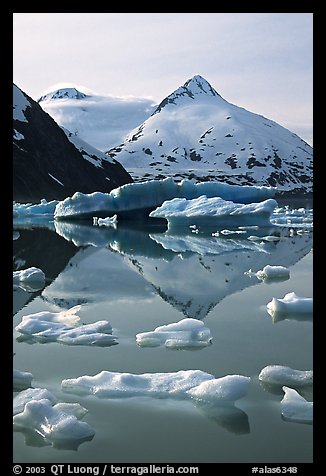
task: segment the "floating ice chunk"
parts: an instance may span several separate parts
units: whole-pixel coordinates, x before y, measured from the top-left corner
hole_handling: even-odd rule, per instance
[[[35,290],[42,289],[45,284],[45,276],[44,272],[40,269],[35,267],[31,267],[24,270],[14,271],[13,274],[13,284],[18,285],[22,287],[27,287],[26,291],[27,290]]]
[[[32,373],[20,371],[19,370],[13,369],[13,389],[14,391],[27,389],[27,388],[31,387],[31,384],[33,377]]]
[[[292,292],[285,295],[283,299],[273,298],[267,305],[267,311],[273,318],[278,315],[291,314],[312,314],[313,310],[313,298],[307,298],[299,297],[293,292]]]
[[[241,234],[246,234],[246,231],[244,230],[233,230],[223,229],[225,230],[221,230],[220,233],[224,235]]]
[[[43,321],[32,319],[26,319],[16,327],[17,331],[23,334],[31,336],[34,340],[45,343],[48,342],[57,342],[68,345],[85,345],[108,346],[117,344],[117,338],[111,334],[112,332],[112,328],[109,322],[105,320],[86,325],[75,327],[65,325],[60,323]]]
[[[51,402],[45,398],[40,400],[32,400],[26,403],[24,410],[20,413],[14,416],[13,421],[15,429],[32,430],[42,436],[47,443],[59,448],[72,449],[76,449],[83,441],[89,441],[94,437],[95,433],[94,429],[88,424],[84,422],[80,422],[79,419],[83,412],[77,411],[75,406],[73,407],[56,405],[52,407]]]
[[[258,236],[254,235],[250,235],[247,239],[251,241],[262,241],[277,242],[281,240],[282,239],[280,236],[274,235]]]
[[[42,400],[46,399],[48,401],[53,405],[57,402],[57,398],[50,392],[44,388],[30,388],[23,391],[18,394],[13,400],[13,415],[23,412],[25,407],[26,403],[32,400],[36,401],[37,400]]]
[[[230,375],[217,379],[212,375],[199,370],[189,370],[169,373],[150,373],[138,375],[126,373],[122,373],[103,371],[94,376],[84,376],[74,379],[67,379],[62,381],[62,390],[79,395],[95,395],[98,397],[110,398],[119,397],[148,396],[160,398],[166,398],[170,397],[185,399],[190,398],[211,403],[217,403],[233,402],[246,394],[250,379],[251,378],[238,375]]]
[[[75,326],[79,324],[80,318],[76,313],[81,310],[81,305],[78,305],[66,310],[58,312],[43,311],[36,313],[23,316],[22,321],[22,327],[24,321],[30,320],[50,322],[54,323],[58,323],[70,326]]]
[[[313,371],[308,371],[296,370],[289,367],[277,365],[269,365],[262,369],[259,375],[259,380],[265,383],[286,386],[290,385],[296,387],[300,387],[312,384],[313,380]]]
[[[285,394],[281,402],[281,408],[282,416],[284,420],[291,421],[299,423],[313,424],[313,402],[309,402],[299,395],[297,391],[293,389],[286,386],[281,387],[285,393]]]
[[[266,265],[262,270],[258,270],[256,274],[257,277],[262,280],[284,279],[289,279],[290,275],[289,271],[286,267],[280,266],[276,266]]]
[[[254,235],[250,235],[250,236],[246,238],[250,241],[262,241],[262,237]]]
[[[151,332],[140,333],[136,335],[136,341],[139,346],[144,347],[154,347],[164,345],[169,348],[180,348],[203,347],[211,344],[212,339],[210,331],[204,324],[203,322],[196,319],[186,318],[176,323],[160,326],[155,329]]]
[[[20,235],[19,231],[13,231],[13,241],[17,240],[19,239]]]
[[[91,324],[80,326],[76,328],[66,331],[60,334],[57,338],[57,342],[69,345],[85,345],[108,346],[113,345],[118,343],[116,337],[112,335],[112,327],[108,321],[103,320]]]
[[[241,230],[255,230],[259,229],[259,226],[257,225],[248,225],[244,226],[239,226],[238,228]]]
[[[271,226],[270,217],[272,212],[278,203],[273,199],[269,199],[259,203],[243,204],[224,200],[219,197],[208,198],[204,195],[197,198],[189,200],[182,198],[175,198],[169,201],[165,201],[162,205],[150,213],[149,217],[164,218],[168,220],[168,227],[170,231],[174,227],[188,227],[196,220],[197,226],[209,228],[219,226],[231,225],[236,226],[249,224],[250,225]]]
[[[63,380],[61,386],[63,391],[80,395],[95,395],[99,397],[113,398],[118,397],[149,396],[161,398],[168,397],[185,398],[187,391],[205,381],[214,379],[214,376],[199,370],[189,370],[167,373],[147,373],[138,375],[136,374],[103,371],[94,376],[84,376],[74,379],[69,379]]]
[[[223,377],[206,381],[186,392],[193,398],[210,402],[220,401],[233,402],[245,396],[247,392],[250,381],[250,377],[239,375],[228,375]]]
[[[77,326],[80,320],[76,314],[82,306],[78,305],[70,309],[56,313],[45,311],[24,316],[20,324],[17,325],[15,329],[22,334],[30,336],[35,340],[41,342],[57,342],[68,345],[86,345],[107,346],[117,344],[117,338],[112,335],[112,326],[107,320],[98,321],[94,323]]]
[[[111,226],[116,227],[117,225],[118,220],[117,219],[117,214],[115,214],[111,217],[102,218],[98,217],[93,217],[93,225],[106,226]]]
[[[15,329],[22,334],[27,335],[31,335],[37,338],[47,340],[55,340],[63,333],[68,330],[72,329],[72,327],[61,323],[45,321],[38,319],[29,318],[25,318],[19,325],[17,325]]]
[[[248,271],[244,273],[250,276],[255,276],[259,279],[266,282],[285,280],[289,279],[290,275],[289,271],[286,267],[280,266],[275,266],[267,265],[261,270],[256,271],[258,272],[253,272],[251,269]]]

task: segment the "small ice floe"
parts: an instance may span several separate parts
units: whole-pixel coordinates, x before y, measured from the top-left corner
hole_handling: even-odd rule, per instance
[[[250,381],[250,377],[239,375],[228,375],[226,376],[206,381],[191,389],[187,392],[192,398],[209,402],[221,401],[229,402],[233,402],[243,397],[247,394],[248,388]]]
[[[72,449],[76,450],[81,443],[92,440],[95,434],[94,430],[88,423],[79,421],[88,411],[77,403],[59,403],[53,405],[53,401],[46,398],[41,399],[32,399],[26,402],[22,411],[13,417],[14,430],[23,432],[27,434],[30,442],[33,438],[33,433],[36,440],[41,438],[43,441],[39,442],[38,445],[51,445],[54,447],[62,449]]]
[[[287,316],[301,315],[306,316],[312,316],[313,310],[313,298],[307,298],[299,297],[293,292],[292,292],[285,295],[283,299],[273,298],[267,305],[267,312],[272,316],[274,321],[277,320],[283,319]]]
[[[253,272],[251,269],[243,274],[251,276],[255,276],[259,279],[265,282],[280,281],[284,281],[289,279],[290,275],[289,271],[286,267],[280,266],[275,266],[267,265],[261,270],[256,271],[258,272]]]
[[[250,381],[249,377],[234,375],[230,375],[217,379],[212,375],[199,370],[189,370],[169,373],[150,373],[137,375],[135,374],[103,371],[94,376],[84,376],[74,379],[69,379],[63,380],[61,386],[63,391],[80,395],[94,395],[98,397],[107,398],[146,396],[161,398],[175,398],[184,399],[191,398],[196,400],[221,403],[232,402],[244,396]]]
[[[62,311],[57,313],[46,311],[41,312],[24,316],[20,324],[17,325],[15,329],[22,334],[31,338],[33,341],[45,343],[50,342],[57,342],[68,345],[83,345],[106,346],[114,345],[118,343],[116,337],[112,335],[112,326],[108,321],[104,320],[93,323],[78,326],[80,319],[76,314],[82,306],[78,305],[68,310]]]
[[[254,235],[250,235],[247,239],[251,241],[261,241],[276,242],[280,241],[282,238],[279,236],[274,235],[258,236]]]
[[[244,230],[232,230],[224,229],[219,232],[223,235],[243,234],[246,234],[246,231]]]
[[[168,348],[173,349],[187,349],[204,347],[210,345],[212,341],[210,330],[206,327],[203,322],[196,319],[187,318],[178,322],[158,327],[153,331],[136,334],[136,342],[141,347],[154,347],[164,345]]]
[[[278,365],[270,365],[263,368],[260,373],[258,378],[261,381],[268,384],[285,386],[301,387],[313,384],[313,370],[305,371],[293,369],[289,367]]]
[[[118,214],[116,214],[111,217],[102,218],[98,217],[93,217],[93,225],[104,226],[109,226],[116,227],[118,222],[117,215]]]
[[[31,385],[31,384],[33,377],[32,373],[20,371],[19,370],[13,369],[13,389],[14,391],[18,391],[26,389],[32,386]]]
[[[19,414],[24,410],[26,403],[32,400],[37,401],[35,400],[40,400],[45,399],[53,405],[57,403],[57,398],[50,392],[44,388],[30,388],[23,391],[18,394],[13,400],[13,415]]]
[[[13,285],[21,287],[27,291],[31,291],[32,292],[43,288],[45,284],[45,276],[44,272],[40,269],[35,267],[31,267],[26,269],[13,272]]]
[[[255,230],[259,229],[259,226],[257,225],[249,225],[245,226],[239,226],[238,228],[241,230]]]
[[[232,230],[225,229],[211,233],[211,236],[218,236],[223,235],[227,236],[228,235],[245,234],[248,233],[244,230],[240,230],[242,229],[236,230]]]
[[[292,422],[311,424],[313,423],[313,403],[306,400],[295,390],[284,385],[282,388],[285,394],[281,402],[281,406],[282,418],[287,421],[294,421]]]

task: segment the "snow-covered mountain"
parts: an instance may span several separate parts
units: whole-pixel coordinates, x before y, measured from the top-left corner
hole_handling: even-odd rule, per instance
[[[267,185],[276,186],[280,192],[297,192],[304,193],[312,191],[312,147],[293,133],[271,120],[230,103],[220,96],[208,82],[197,74],[162,101],[147,120],[130,132],[123,143],[107,151],[107,156],[118,159],[136,181],[172,176],[177,179],[192,178],[199,180],[219,180],[230,184]]]
[[[114,188],[132,181],[131,177],[121,165],[115,160],[109,160],[106,155],[83,141],[68,131],[63,131],[51,117],[32,99],[14,84],[13,89],[13,200],[21,202],[37,202],[43,198],[50,200],[57,199],[61,200],[77,192],[90,193],[96,191],[110,192]]]
[[[91,93],[85,90],[84,92],[72,87],[68,88],[62,88],[41,96],[38,101],[43,110],[49,114],[58,124],[68,129],[75,135],[81,138],[98,149],[104,151],[122,142],[130,131],[147,119],[154,110],[156,106],[152,100],[146,98],[105,96]]]
[[[59,99],[77,99],[77,100],[86,98],[88,94],[78,91],[76,88],[70,87],[66,88],[62,88],[57,90],[53,92],[48,93],[40,97],[37,102],[39,103],[43,101],[49,101]]]

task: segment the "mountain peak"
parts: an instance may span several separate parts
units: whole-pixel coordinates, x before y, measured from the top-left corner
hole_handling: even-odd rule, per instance
[[[168,104],[172,104],[176,105],[180,103],[180,100],[186,99],[187,101],[190,97],[191,100],[195,100],[198,96],[203,98],[210,96],[222,98],[209,83],[206,79],[199,75],[195,75],[184,83],[185,84],[177,89],[163,100],[158,106],[152,115],[153,115],[159,112]]]
[[[40,97],[37,101],[39,103],[43,101],[47,101],[59,99],[78,99],[78,100],[86,98],[88,95],[82,92],[81,92],[74,87],[69,87],[65,88],[61,88],[46,94]]]
[[[185,84],[184,83],[183,88],[185,88],[193,94],[205,94],[213,96],[220,96],[215,90],[209,83],[206,79],[199,75],[194,75],[191,79],[187,80]]]

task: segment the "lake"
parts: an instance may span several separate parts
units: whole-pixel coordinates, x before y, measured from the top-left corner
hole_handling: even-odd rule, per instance
[[[175,236],[156,228],[128,227],[107,228],[60,222],[18,220],[14,221],[14,270],[35,266],[41,268],[46,276],[46,287],[31,293],[19,287],[14,289],[14,329],[25,315],[43,311],[60,311],[81,304],[79,315],[83,324],[108,319],[119,344],[105,347],[64,345],[56,342],[40,343],[24,337],[13,329],[14,369],[33,373],[33,387],[46,388],[62,402],[78,402],[89,411],[83,419],[96,431],[92,440],[83,442],[75,449],[52,447],[37,434],[14,430],[14,462],[53,463],[77,462],[154,463],[297,463],[313,462],[313,425],[282,420],[280,402],[284,394],[280,386],[265,386],[258,379],[259,372],[267,365],[282,365],[301,370],[311,370],[313,363],[313,328],[311,317],[296,315],[274,318],[267,312],[266,305],[273,297],[280,298],[293,291],[300,297],[313,297],[312,233],[290,233],[289,225],[216,236],[192,230]],[[61,390],[61,380],[97,374],[103,370],[136,374],[190,370],[201,370],[217,377],[236,374],[252,377],[247,395],[228,408],[181,399],[144,397],[120,398],[98,398],[94,396],[80,396]],[[154,330],[157,326],[177,322],[187,317],[202,320],[211,331],[212,344],[202,348],[173,350],[166,347],[141,347],[136,344],[135,334]],[[266,264],[286,266],[290,272],[290,279],[265,282],[245,272],[261,270]],[[298,391],[308,401],[313,401],[312,385]],[[259,240],[248,240],[249,235],[260,236]],[[265,236],[273,236],[274,240],[266,241]]]

